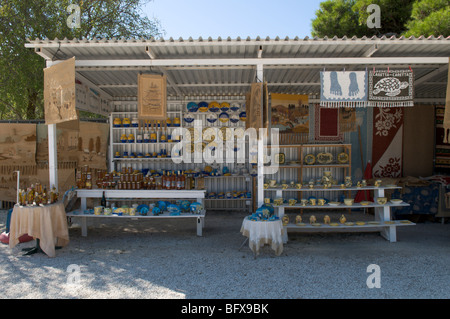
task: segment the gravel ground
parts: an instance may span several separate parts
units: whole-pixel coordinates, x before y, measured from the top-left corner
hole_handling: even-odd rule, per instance
[[[55,259],[42,254],[23,256],[22,248],[34,246],[34,241],[21,244],[12,249],[0,243],[0,280],[2,291],[1,298],[72,299],[114,298],[191,299],[332,299],[336,298],[353,299],[411,299],[450,299],[450,224],[426,222],[415,226],[399,227],[397,235],[398,242],[390,243],[376,233],[289,234],[289,240],[280,256],[275,256],[269,246],[263,247],[260,255],[255,259],[247,244],[238,250],[245,239],[239,231],[246,213],[232,212],[212,212],[207,215],[203,237],[196,237],[196,226],[194,221],[172,220],[118,220],[102,218],[91,219],[87,237],[83,237],[75,219],[69,229],[70,241],[68,246],[58,250]],[[380,288],[368,288],[366,281],[371,274],[366,269],[371,263],[380,266]],[[0,211],[0,232],[5,231],[6,211]],[[68,272],[73,267],[79,273]]]

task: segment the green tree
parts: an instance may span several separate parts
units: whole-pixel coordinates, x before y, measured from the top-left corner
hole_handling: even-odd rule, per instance
[[[407,30],[406,24],[410,18],[414,0],[340,0],[336,1],[330,0],[320,3],[320,9],[316,12],[316,16],[312,22],[312,35],[321,37],[328,36],[351,36],[355,35],[359,37],[388,34],[395,34],[400,35]],[[375,4],[380,7],[380,14],[381,28],[369,28],[367,25],[367,19],[373,12],[367,12],[368,5]]]
[[[441,35],[446,36],[450,36],[450,6],[448,0],[421,0],[415,2],[412,9],[411,19],[406,23],[407,31],[405,32],[405,36],[415,36],[417,37],[422,35],[429,36],[433,35],[437,37]]]
[[[357,12],[359,16],[359,24],[366,26],[366,35],[374,35],[395,34],[399,36],[407,30],[406,24],[410,17],[414,0],[357,0],[352,8],[353,12]],[[381,29],[369,29],[366,24],[368,16],[372,13],[367,11],[367,7],[371,4],[377,4],[380,8]]]
[[[356,2],[356,0],[328,0],[320,3],[320,9],[316,11],[316,17],[312,21],[312,36],[323,37],[327,36],[330,37],[336,36],[340,37],[347,36],[355,36],[362,37],[367,32],[367,27],[359,24],[359,17],[358,12],[354,12],[352,9]]]
[[[2,0],[0,4],[0,119],[35,119],[44,117],[43,106],[43,68],[45,68],[45,61],[31,50],[24,47],[28,38],[33,39],[37,38],[44,39],[102,38],[123,37],[127,38],[140,37],[148,38],[161,36],[163,32],[158,20],[152,21],[143,15],[141,8],[150,0]],[[80,28],[68,28],[67,23],[68,13],[67,8],[71,3],[80,5],[81,19]]]

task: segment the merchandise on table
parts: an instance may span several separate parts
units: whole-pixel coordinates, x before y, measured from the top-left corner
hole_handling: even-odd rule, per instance
[[[18,200],[19,200],[18,204],[21,206],[37,206],[41,205],[52,204],[58,201],[59,193],[54,186],[48,191],[46,186],[42,186],[41,182],[37,182],[35,185],[33,184],[25,189],[18,189]]]

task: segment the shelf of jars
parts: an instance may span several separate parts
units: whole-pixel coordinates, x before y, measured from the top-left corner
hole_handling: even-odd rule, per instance
[[[230,188],[224,180],[241,179],[241,173],[235,174],[236,169],[242,170],[240,166],[234,163],[217,164],[220,170],[229,168],[231,174],[219,174],[222,176],[204,174],[197,168],[205,165],[202,154],[207,147],[214,155],[216,143],[221,143],[225,146],[227,141],[234,138],[226,128],[233,128],[236,137],[240,134],[244,134],[246,117],[243,101],[217,102],[208,100],[195,102],[171,101],[168,108],[168,119],[164,121],[137,121],[137,112],[128,110],[135,110],[133,105],[125,111],[112,112],[110,118],[111,127],[110,158],[110,166],[111,170],[117,171],[130,166],[139,171],[148,171],[152,169],[160,172],[164,171],[181,170],[185,173],[189,172],[198,177],[199,173],[205,178],[206,191],[210,193],[225,194],[229,192],[242,191],[237,187]],[[204,204],[211,209],[248,208],[248,202],[253,200],[253,196],[243,199],[241,193],[234,201],[209,198]],[[190,143],[183,143],[183,150],[172,153],[173,148],[183,140],[183,136],[174,133],[176,128],[187,128],[192,137]],[[251,166],[246,156],[244,165],[248,175]],[[234,144],[234,152],[238,152],[239,146]],[[246,179],[247,185],[251,191],[252,178],[248,184]],[[188,156],[191,161],[184,161],[184,156]],[[175,159],[182,160],[175,163]],[[211,127],[215,130],[207,130]]]

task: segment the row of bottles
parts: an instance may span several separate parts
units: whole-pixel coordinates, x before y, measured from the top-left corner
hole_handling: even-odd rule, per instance
[[[141,128],[140,130],[138,129],[136,133],[136,137],[133,133],[127,134],[122,134],[120,138],[120,142],[125,143],[165,143],[180,142],[180,135],[172,136],[171,131],[165,128],[157,129]]]
[[[177,117],[173,119],[169,118],[168,118],[164,121],[158,120],[154,121],[150,120],[144,120],[141,122],[145,128],[149,128],[150,127],[154,128],[159,127],[157,128],[164,127],[180,127],[180,118]],[[115,128],[126,127],[135,127],[133,128],[139,127],[139,122],[138,118],[134,118],[131,120],[128,118],[115,118],[113,121],[113,125]]]
[[[48,204],[52,204],[58,201],[59,194],[54,186],[49,192],[46,187],[47,186],[43,186],[39,183],[36,183],[36,185],[32,185],[26,189],[19,189],[18,195],[19,205],[24,206],[24,205],[35,206]]]
[[[186,178],[185,174],[181,171],[165,171],[161,177],[161,185],[155,184],[156,188],[156,189],[177,190],[181,190],[186,188]],[[148,189],[155,189],[153,188],[152,180],[150,180],[150,188]],[[150,179],[152,178],[150,175]]]

